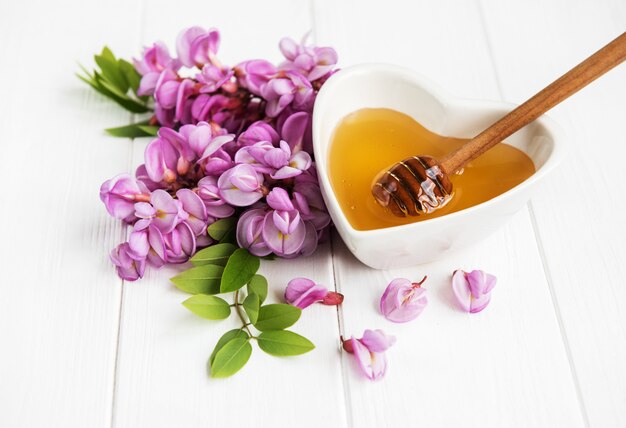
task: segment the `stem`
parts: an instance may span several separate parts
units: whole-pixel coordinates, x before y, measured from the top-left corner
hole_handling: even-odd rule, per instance
[[[252,333],[248,327],[249,324],[247,320],[245,319],[243,314],[240,308],[241,308],[241,304],[239,302],[239,290],[237,290],[234,295],[234,299],[235,303],[234,302],[235,309],[243,325],[241,329],[245,328],[251,338],[255,338],[254,337]]]
[[[426,281],[427,277],[428,276],[424,276],[424,278],[420,281],[416,283],[412,283],[413,288],[420,288],[422,284]]]

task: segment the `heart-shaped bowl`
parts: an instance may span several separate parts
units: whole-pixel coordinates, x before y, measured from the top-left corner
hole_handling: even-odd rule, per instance
[[[388,108],[407,114],[429,130],[440,135],[463,138],[471,138],[513,109],[514,105],[508,103],[460,99],[451,95],[429,80],[410,70],[395,66],[382,64],[364,64],[343,69],[332,76],[324,85],[317,96],[313,117],[313,145],[322,193],[331,217],[341,237],[351,252],[366,265],[379,269],[409,266],[428,262],[442,258],[446,253],[466,247],[484,238],[506,222],[527,203],[532,191],[559,163],[564,156],[562,130],[551,120],[543,116],[503,141],[525,152],[534,162],[536,172],[514,188],[486,202],[451,214],[410,224],[372,230],[357,230],[353,228],[342,211],[332,188],[328,173],[329,149],[335,128],[346,115],[363,108]]]

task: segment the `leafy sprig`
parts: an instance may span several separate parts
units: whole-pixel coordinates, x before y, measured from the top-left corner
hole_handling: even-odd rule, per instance
[[[93,57],[98,68],[90,72],[81,65],[83,74],[77,73],[77,77],[86,83],[99,93],[112,100],[128,111],[134,113],[147,113],[153,110],[149,104],[149,97],[137,95],[141,76],[132,64],[126,60],[116,58],[110,49],[105,46],[100,54]],[[156,135],[159,127],[152,125],[148,120],[115,128],[109,128],[105,130],[113,136],[131,138]]]
[[[228,318],[234,312],[242,324],[240,328],[228,331],[219,339],[209,358],[210,376],[217,378],[231,376],[241,369],[248,361],[252,353],[251,341],[255,340],[262,351],[275,356],[291,356],[303,354],[314,349],[314,344],[304,337],[286,329],[296,323],[301,315],[301,309],[287,304],[264,304],[268,294],[268,283],[265,277],[257,273],[261,260],[244,249],[236,248],[232,243],[224,242],[199,251],[191,260],[194,266],[171,279],[177,288],[193,295],[182,304],[196,315],[209,320],[219,320]],[[224,237],[229,229],[225,223],[221,227],[215,227],[213,232]],[[232,305],[217,295],[232,293]]]

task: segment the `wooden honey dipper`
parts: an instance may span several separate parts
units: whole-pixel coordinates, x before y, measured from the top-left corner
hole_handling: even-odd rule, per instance
[[[625,32],[555,81],[462,146],[448,155],[441,161],[429,156],[415,156],[397,163],[377,176],[372,187],[372,193],[378,203],[387,208],[394,214],[401,217],[431,213],[447,204],[453,196],[453,188],[449,175],[454,173],[495,145],[528,124],[614,67],[626,60],[626,32]]]

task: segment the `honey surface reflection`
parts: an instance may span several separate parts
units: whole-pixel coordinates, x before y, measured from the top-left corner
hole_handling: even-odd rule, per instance
[[[505,144],[499,144],[468,164],[460,175],[456,174],[451,176],[454,188],[454,198],[444,207],[431,214],[421,216],[400,218],[378,205],[371,194],[371,185],[378,173],[399,161],[414,155],[427,155],[441,159],[468,140],[441,136],[429,131],[407,115],[390,109],[368,108],[351,113],[342,120],[334,131],[329,151],[329,178],[338,201],[350,224],[357,230],[370,230],[421,221],[455,212],[484,202],[507,191],[531,176],[535,171],[532,160],[520,150]]]

